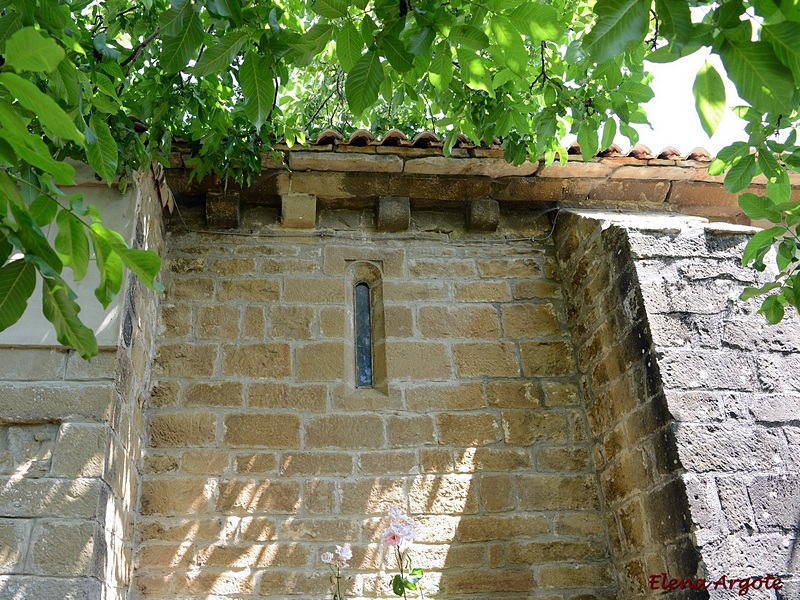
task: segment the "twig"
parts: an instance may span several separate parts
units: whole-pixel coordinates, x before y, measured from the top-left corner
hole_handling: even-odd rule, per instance
[[[140,43],[126,59],[119,64],[123,67],[129,65],[125,72],[125,76],[127,77],[133,65],[145,47],[149,45],[160,33],[160,28],[157,28],[153,33]]]

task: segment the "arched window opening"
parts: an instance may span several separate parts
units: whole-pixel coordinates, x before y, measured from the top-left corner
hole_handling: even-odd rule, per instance
[[[356,387],[373,387],[372,342],[372,336],[370,286],[364,281],[355,284],[355,307],[356,367]]]

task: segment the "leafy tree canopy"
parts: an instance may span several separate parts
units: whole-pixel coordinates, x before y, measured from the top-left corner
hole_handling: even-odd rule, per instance
[[[102,179],[125,187],[134,170],[155,160],[165,163],[174,136],[185,138],[195,154],[191,164],[197,178],[211,173],[243,183],[260,169],[260,155],[279,139],[294,144],[328,126],[344,130],[364,125],[374,131],[434,129],[444,137],[447,152],[461,131],[473,140],[500,138],[508,159],[516,163],[542,155],[549,161],[567,158],[559,143],[567,133],[575,133],[586,158],[611,144],[618,132],[637,142],[632,123],[648,122],[641,105],[653,97],[645,62],[668,62],[698,51],[717,53],[746,105],[736,109],[750,137],[721,151],[709,169],[716,175],[726,171],[725,188],[732,192],[743,191],[760,172],[769,180],[766,195],[743,194],[740,206],[750,218],[772,220],[776,226],[753,237],[742,260],[762,270],[768,250],[776,246],[779,280],[745,295],[768,294],[761,309],[771,323],[782,319],[784,306],[800,304],[796,227],[800,219],[800,205],[791,202],[787,168],[800,169],[796,132],[800,94],[800,0],[422,0],[0,0],[0,279],[0,331],[20,319],[38,277],[43,280],[43,313],[54,324],[59,340],[87,357],[97,352],[93,333],[80,322],[76,297],[61,274],[69,266],[75,281],[86,275],[92,246],[101,276],[96,298],[106,306],[120,289],[124,266],[155,290],[160,261],[153,253],[128,247],[120,235],[104,227],[97,210],[59,188],[73,182],[74,171],[67,158],[88,162]],[[693,89],[703,128],[711,135],[719,123],[726,104],[722,76],[707,62],[697,75]],[[58,233],[51,245],[41,229],[53,222]]]

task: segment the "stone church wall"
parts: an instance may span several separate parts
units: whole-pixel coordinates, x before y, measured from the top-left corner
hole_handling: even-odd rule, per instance
[[[522,241],[510,242],[497,235],[434,234],[434,223],[446,228],[447,213],[414,216],[422,230],[407,234],[341,233],[333,238],[266,228],[246,235],[172,232],[169,243],[158,367],[159,384],[148,411],[136,582],[137,598],[258,596],[264,598],[321,597],[332,588],[319,554],[347,541],[354,546],[350,587],[353,597],[392,597],[389,583],[395,563],[377,542],[387,508],[399,505],[421,522],[414,561],[426,570],[425,585],[440,598],[615,598],[617,583],[609,561],[607,536],[558,273],[551,242],[530,242],[530,236],[548,237],[549,221],[512,216]],[[384,389],[354,389],[352,362],[353,329],[351,269],[371,264],[381,272],[387,384]],[[365,213],[323,213],[323,225],[361,221]]]

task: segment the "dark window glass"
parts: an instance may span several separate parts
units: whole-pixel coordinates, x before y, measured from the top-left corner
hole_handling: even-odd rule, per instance
[[[368,284],[361,282],[355,286],[355,326],[356,348],[356,387],[369,387],[373,386],[372,373],[372,354],[370,300],[370,290]]]

